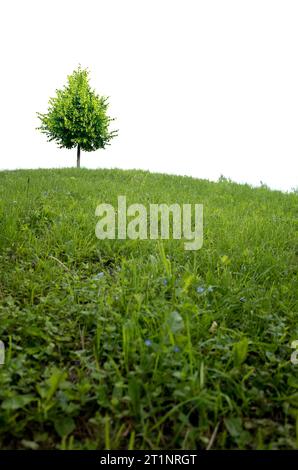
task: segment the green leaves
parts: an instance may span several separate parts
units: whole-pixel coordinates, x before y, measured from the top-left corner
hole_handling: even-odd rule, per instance
[[[60,419],[58,419],[54,422],[54,426],[56,431],[59,435],[62,438],[69,435],[70,434],[74,431],[75,427],[75,423],[73,419],[69,417],[64,417]]]
[[[46,135],[49,141],[55,140],[60,148],[73,148],[79,145],[82,150],[87,151],[92,151],[102,148],[109,144],[110,140],[117,135],[117,131],[109,131],[110,122],[115,120],[107,116],[108,101],[108,97],[100,97],[90,88],[88,75],[89,71],[79,68],[68,76],[68,84],[61,90],[56,90],[56,96],[49,100],[48,114],[37,113],[41,123],[39,130]]]
[[[51,376],[47,379],[46,383],[46,387],[41,387],[39,384],[37,387],[39,393],[42,398],[44,399],[45,403],[49,403],[60,386],[65,380],[67,375],[63,370],[60,370],[56,368],[53,368]]]
[[[231,436],[236,437],[237,437],[241,434],[242,430],[242,421],[240,417],[228,417],[230,418],[225,418],[224,421],[226,427]]]
[[[9,411],[13,411],[24,407],[35,399],[36,398],[32,395],[29,394],[25,395],[17,395],[10,398],[5,399],[2,403],[2,408]]]
[[[234,344],[233,349],[233,357],[234,365],[235,367],[239,367],[245,360],[247,356],[248,350],[248,345],[249,343],[247,338],[244,338],[238,342]]]

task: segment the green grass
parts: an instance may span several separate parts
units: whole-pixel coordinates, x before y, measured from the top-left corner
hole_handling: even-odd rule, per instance
[[[6,364],[0,367],[0,448],[68,449],[298,449],[298,366],[291,363],[291,342],[297,339],[298,195],[239,185],[223,179],[217,183],[189,178],[154,174],[139,171],[65,169],[0,172],[0,339],[6,344]],[[117,195],[126,195],[128,203],[204,203],[204,245],[198,252],[184,251],[183,240],[146,241],[98,240],[95,236],[95,208],[101,201],[117,205]]]

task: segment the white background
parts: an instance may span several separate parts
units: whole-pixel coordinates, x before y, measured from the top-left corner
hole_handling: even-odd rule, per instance
[[[1,76],[1,99],[0,128],[1,132],[0,169],[74,166],[75,150],[61,150],[34,129],[38,126],[36,111],[46,112],[48,100],[66,81],[66,77],[79,64],[90,69],[92,85],[99,94],[110,96],[110,114],[118,119],[114,123],[120,134],[107,149],[82,154],[82,165],[91,168],[101,167],[140,168],[154,171],[188,175],[215,180],[222,174],[236,181],[257,185],[262,181],[271,187],[287,190],[298,186],[298,0],[52,0],[7,0],[0,5]]]

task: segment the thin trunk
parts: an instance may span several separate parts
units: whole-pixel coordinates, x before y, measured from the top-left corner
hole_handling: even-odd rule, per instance
[[[80,146],[78,143],[77,150],[77,168],[80,168]]]

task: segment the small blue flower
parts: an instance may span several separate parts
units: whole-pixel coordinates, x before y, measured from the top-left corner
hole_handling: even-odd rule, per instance
[[[205,288],[202,286],[200,286],[196,288],[197,292],[198,293],[200,294],[205,292]]]
[[[180,348],[176,345],[173,347],[173,351],[177,353],[178,352],[180,352]]]
[[[166,286],[168,283],[167,279],[163,279],[163,281],[162,281],[164,286]]]
[[[145,343],[145,345],[149,347],[152,346],[152,341],[150,339],[146,339],[144,343]]]
[[[101,279],[104,275],[104,272],[102,272],[98,273],[95,277],[94,275],[93,280],[97,280]]]

